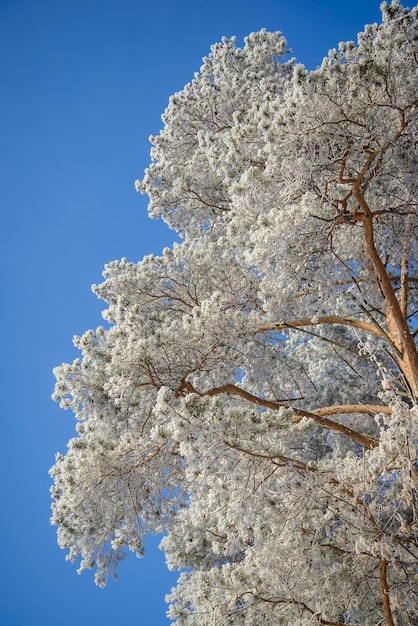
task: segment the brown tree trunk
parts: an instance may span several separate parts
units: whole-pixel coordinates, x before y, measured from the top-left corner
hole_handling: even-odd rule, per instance
[[[390,604],[389,593],[389,589],[387,581],[387,563],[386,559],[382,558],[380,560],[380,584],[383,604],[385,620],[386,626],[395,626],[392,615]]]

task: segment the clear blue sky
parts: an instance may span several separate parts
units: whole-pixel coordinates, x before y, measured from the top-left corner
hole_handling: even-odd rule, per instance
[[[325,54],[341,40],[354,39],[364,24],[380,20],[379,0],[161,0],[0,0],[0,108],[1,310],[2,345],[1,374],[2,395],[0,561],[0,626],[115,626],[166,626],[164,596],[176,579],[164,570],[164,558],[154,539],[144,560],[127,559],[117,583],[112,581],[104,591],[95,587],[90,574],[79,575],[56,544],[55,529],[49,526],[50,506],[48,468],[53,464],[55,451],[65,452],[67,440],[74,434],[74,418],[49,400],[54,384],[51,368],[76,356],[71,337],[100,324],[102,304],[90,293],[90,284],[100,281],[103,264],[122,256],[138,261],[147,253],[157,253],[173,241],[173,235],[162,223],[147,220],[146,199],[134,191],[134,179],[140,178],[149,161],[148,136],[161,130],[161,116],[170,95],[184,86],[198,69],[211,44],[224,36],[237,35],[239,43],[247,33],[263,28],[283,31],[296,58],[310,68],[317,66]]]

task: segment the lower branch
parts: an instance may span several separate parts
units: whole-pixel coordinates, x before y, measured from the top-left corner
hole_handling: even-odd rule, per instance
[[[187,390],[200,396],[214,396],[229,393],[240,397],[256,405],[275,410],[287,409],[293,411],[294,416],[302,418],[306,417],[313,420],[325,428],[343,433],[355,441],[369,448],[377,447],[378,441],[367,435],[359,432],[345,425],[323,416],[329,410],[328,414],[345,413],[368,413],[391,412],[390,407],[381,407],[378,405],[364,405],[364,410],[358,407],[363,407],[363,405],[347,405],[335,407],[329,407],[313,412],[287,406],[283,401],[272,401],[261,398],[250,393],[232,384],[228,384],[221,387],[214,388],[204,392],[199,392],[190,383],[184,382],[182,388]],[[358,410],[353,410],[356,406]],[[319,411],[323,412],[321,415]]]

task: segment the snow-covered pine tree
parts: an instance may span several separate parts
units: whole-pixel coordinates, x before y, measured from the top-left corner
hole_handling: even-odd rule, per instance
[[[59,543],[74,561],[81,555],[80,569],[97,568],[96,582],[103,586],[128,549],[142,556],[146,533],[166,533],[162,542],[169,568],[184,570],[171,594],[169,615],[178,626],[233,625],[382,624],[404,626],[418,623],[418,557],[417,446],[418,437],[417,268],[418,11],[405,9],[396,1],[382,4],[383,22],[366,27],[356,43],[342,43],[314,72],[284,58],[286,43],[280,33],[253,32],[240,49],[232,38],[215,45],[190,84],[171,98],[160,135],[153,138],[152,163],[137,188],[149,195],[151,217],[162,217],[184,240],[158,257],[148,256],[139,263],[111,262],[104,271],[105,282],[93,291],[109,305],[103,316],[109,325],[75,339],[83,357],[56,369],[55,399],[76,413],[78,433],[53,467],[53,523],[58,526]]]

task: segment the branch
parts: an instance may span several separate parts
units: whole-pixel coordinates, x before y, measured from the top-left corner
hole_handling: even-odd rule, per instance
[[[256,453],[241,447],[235,444],[232,444],[225,440],[224,443],[227,447],[251,456],[257,458],[269,460],[273,462],[277,459],[283,463],[283,465],[290,465],[295,469],[299,471],[311,472],[315,472],[317,470],[311,467],[310,467],[302,461],[281,455],[277,454],[272,455],[268,454]]]
[[[355,284],[362,283],[366,282],[366,278],[362,277],[353,277],[336,281],[335,284],[339,286],[350,285]],[[318,289],[315,288],[307,288],[289,296],[290,300],[296,299],[312,293]],[[413,283],[418,283],[418,277],[412,276],[406,276],[406,281]],[[401,279],[401,277],[396,275],[389,275],[390,280],[393,282],[399,282]],[[325,219],[318,216],[311,216],[324,221],[331,222],[336,218]],[[387,213],[392,215],[393,211],[389,210],[388,209]],[[375,216],[378,212],[376,211],[372,214]]]
[[[327,619],[322,618],[321,614],[317,612],[312,609],[302,601],[291,599],[280,599],[268,598],[258,595],[256,596],[260,601],[272,604],[291,604],[299,607],[310,614],[317,620],[319,624],[330,626],[342,626],[348,623],[339,621],[338,622],[326,620]]]
[[[210,208],[214,208],[220,211],[227,212],[228,212],[232,210],[227,207],[222,207],[218,205],[208,202],[201,197],[199,193],[192,189],[187,189],[188,192],[193,194],[198,200],[206,206]]]
[[[274,401],[261,398],[250,393],[232,384],[228,384],[223,386],[211,389],[205,392],[199,392],[189,382],[185,382],[182,389],[187,389],[190,393],[195,393],[200,396],[214,396],[229,393],[240,397],[256,405],[275,410],[287,409],[292,411],[294,415],[301,418],[306,417],[313,420],[325,428],[343,433],[355,441],[369,448],[373,448],[378,445],[378,441],[367,435],[359,432],[343,424],[331,420],[316,412],[312,412],[297,408],[290,407],[285,404],[290,399]],[[353,412],[371,413],[386,412],[390,408],[371,405],[345,405],[346,410],[341,406],[333,413],[351,413],[353,407],[366,407],[362,410]],[[335,407],[323,408],[322,411],[331,411]]]
[[[375,405],[350,404],[346,405],[337,405],[328,407],[324,407],[319,409],[314,410],[314,414],[321,416],[337,414],[357,413],[366,414],[374,414],[383,413],[388,415],[392,415],[392,410],[389,406]]]
[[[387,340],[387,335],[377,326],[368,322],[349,317],[331,316],[324,316],[316,318],[307,318],[292,320],[288,322],[279,322],[263,325],[258,328],[259,332],[262,332],[274,330],[283,330],[291,328],[296,328],[306,326],[311,326],[324,324],[335,325],[341,325],[353,327],[364,330]]]

